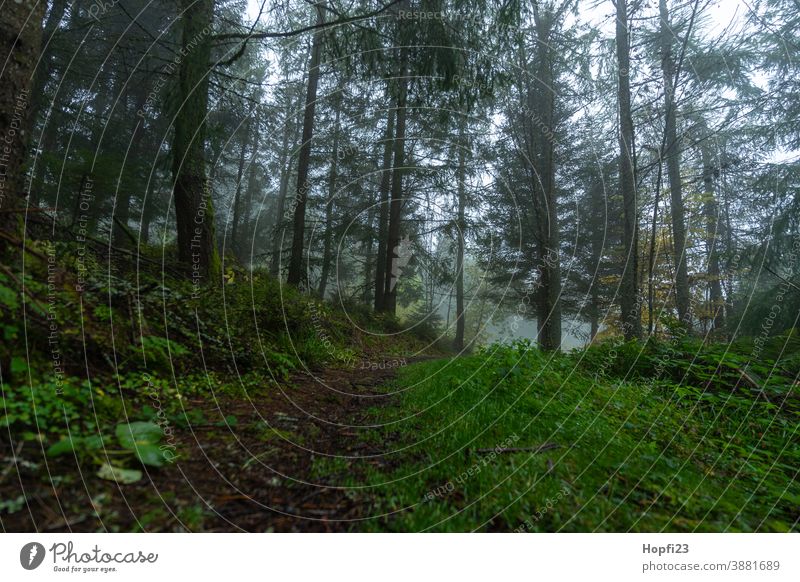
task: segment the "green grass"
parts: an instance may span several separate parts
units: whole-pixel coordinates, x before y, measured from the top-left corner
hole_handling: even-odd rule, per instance
[[[578,355],[546,355],[522,343],[511,346],[494,346],[471,357],[418,364],[401,371],[394,405],[375,412],[372,421],[386,424],[382,431],[394,450],[381,470],[371,464],[354,473],[347,484],[358,487],[363,501],[372,503],[371,515],[383,515],[358,528],[397,531],[785,531],[797,528],[800,487],[795,479],[800,462],[797,437],[798,415],[740,391],[704,391],[701,386],[664,380],[648,381],[640,377],[633,381],[589,373]],[[560,448],[538,453],[479,454],[474,450],[501,446],[536,447],[547,443],[559,444]]]

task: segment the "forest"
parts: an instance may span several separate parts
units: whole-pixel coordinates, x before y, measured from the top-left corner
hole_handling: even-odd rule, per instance
[[[800,526],[800,4],[791,0],[16,0],[0,4],[0,523],[5,532],[795,532]]]

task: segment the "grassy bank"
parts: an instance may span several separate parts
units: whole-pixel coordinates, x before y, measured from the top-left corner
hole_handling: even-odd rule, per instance
[[[797,529],[800,501],[797,399],[784,375],[772,375],[766,385],[770,395],[756,395],[743,383],[731,383],[723,363],[735,368],[736,356],[721,349],[695,352],[695,358],[683,359],[697,345],[597,348],[568,355],[545,355],[523,342],[514,346],[492,347],[470,357],[417,364],[401,372],[393,406],[372,411],[381,438],[389,442],[388,469],[367,468],[348,482],[374,503],[372,513],[385,516],[368,522],[368,529],[401,531],[784,531]]]

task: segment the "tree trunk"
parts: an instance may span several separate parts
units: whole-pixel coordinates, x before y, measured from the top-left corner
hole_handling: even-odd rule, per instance
[[[535,9],[534,15],[537,34],[537,69],[536,87],[539,121],[534,124],[536,136],[534,143],[538,143],[535,165],[537,178],[534,184],[534,191],[539,200],[538,206],[539,240],[539,261],[541,287],[538,296],[538,311],[537,315],[538,341],[542,350],[559,350],[561,345],[561,313],[560,232],[558,220],[557,195],[555,185],[555,164],[554,153],[555,113],[553,49],[551,43],[551,35],[554,24],[554,13],[549,9]]]
[[[395,108],[396,102],[390,104],[388,112],[383,154],[381,180],[379,190],[379,201],[380,205],[378,231],[378,247],[375,272],[374,309],[377,313],[383,310],[385,291],[387,242],[388,232],[389,202],[389,195],[391,184],[392,155],[394,144],[394,138]]]
[[[336,102],[336,107],[332,153],[328,182],[328,199],[326,203],[325,218],[325,227],[321,273],[321,277],[318,290],[318,294],[320,298],[324,299],[330,270],[332,241],[333,233],[333,211],[336,193],[339,147],[340,114],[341,110],[341,92],[339,92],[339,97]]]
[[[677,133],[677,120],[674,90],[675,86],[675,67],[672,55],[673,34],[669,25],[669,17],[666,0],[659,0],[661,45],[665,111],[665,133],[666,139],[665,156],[670,187],[670,200],[674,258],[676,277],[675,285],[677,310],[679,319],[687,328],[691,329],[690,301],[686,255],[686,235],[684,201],[683,203],[680,164],[680,151]]]
[[[192,281],[198,283],[212,279],[219,272],[219,259],[214,238],[214,214],[205,164],[205,120],[207,112],[211,22],[213,11],[213,0],[181,0],[183,26],[181,55],[185,55],[180,65],[179,82],[180,107],[175,118],[175,127],[172,151],[172,170],[174,181],[174,193],[178,240],[178,257],[181,262],[191,267]]]
[[[727,278],[725,308],[725,316],[728,321],[732,321],[736,319],[736,313],[737,309],[736,298],[734,291],[734,273],[738,266],[738,262],[734,265],[735,257],[732,253],[734,252],[733,235],[731,220],[730,193],[727,180],[725,167],[721,163],[720,172],[720,197],[723,204],[725,215],[726,262],[726,268]]]
[[[244,176],[244,171],[246,152],[250,144],[253,123],[252,116],[249,116],[245,128],[245,133],[238,162],[237,173],[236,186],[233,203],[233,216],[231,230],[231,248],[237,258],[241,257],[241,250],[238,243],[239,239],[239,230],[241,218],[241,200],[242,183]],[[251,154],[251,169],[254,162],[255,150]]]
[[[714,190],[714,178],[717,171],[706,141],[702,143],[701,150],[703,169],[703,182],[704,186],[703,203],[703,209],[706,222],[706,241],[708,257],[707,273],[709,288],[710,310],[712,315],[713,329],[717,331],[724,329],[725,324],[724,317],[725,303],[722,292],[719,247],[717,243],[720,233],[720,222],[718,205]]]
[[[464,348],[465,323],[464,302],[464,259],[466,222],[465,217],[466,187],[465,183],[466,177],[466,153],[467,145],[464,126],[466,122],[462,119],[457,146],[459,150],[458,154],[457,197],[457,234],[456,271],[456,331],[453,346],[456,351],[461,352]]]
[[[589,308],[590,322],[590,343],[594,341],[599,331],[601,307],[600,302],[600,269],[605,239],[606,212],[605,207],[605,186],[604,175],[600,174],[590,187],[590,212],[589,219],[591,223],[590,245],[591,249],[590,270],[593,274],[590,284],[590,304]]]
[[[399,256],[395,254],[399,250],[400,242],[400,224],[403,201],[403,192],[402,179],[405,172],[405,139],[407,108],[408,78],[408,57],[406,48],[402,48],[400,59],[400,73],[398,77],[398,86],[394,148],[391,191],[387,236],[384,299],[381,311],[392,314],[396,314],[397,284],[400,273],[398,269],[397,260]]]
[[[129,246],[134,242],[130,239],[128,227],[132,194],[131,186],[120,181],[116,193],[113,214],[115,220],[112,225],[112,238],[114,246],[121,247]],[[140,153],[138,149],[143,133],[143,121],[136,114],[146,103],[147,92],[144,87],[135,87],[136,93],[133,108],[129,113],[132,122],[131,131],[131,137],[128,144],[128,151],[125,158],[135,164],[135,159]]]
[[[305,229],[305,215],[308,192],[310,184],[308,179],[315,112],[322,49],[323,35],[323,29],[318,27],[313,37],[303,122],[302,143],[299,155],[296,193],[294,203],[292,247],[287,280],[289,284],[299,287],[304,279],[303,272],[303,260]],[[324,24],[324,11],[321,4],[317,4],[317,25]]]
[[[251,156],[248,171],[248,180],[244,208],[240,210],[240,219],[241,223],[234,232],[235,236],[234,242],[240,261],[249,256],[251,261],[252,259],[255,234],[255,229],[251,229],[250,222],[254,195],[257,187],[258,167],[257,158],[261,141],[261,135],[257,118],[255,129],[254,141],[252,141]],[[250,233],[250,247],[246,253],[242,246],[242,240],[241,233],[242,229],[247,229]]]
[[[652,335],[656,332],[655,311],[655,266],[657,242],[658,220],[659,207],[661,196],[663,165],[661,157],[664,151],[660,151],[657,175],[656,180],[653,211],[652,214],[650,242],[648,252],[648,336]]]
[[[283,238],[282,224],[286,221],[284,216],[286,199],[290,176],[290,170],[289,166],[291,158],[289,147],[290,132],[289,115],[291,112],[291,103],[287,104],[279,166],[281,170],[275,216],[275,222],[272,243],[272,247],[270,267],[270,273],[272,277],[277,278],[280,276],[280,268]],[[294,138],[292,141],[296,141],[296,130]]]
[[[372,291],[372,286],[374,282],[373,271],[373,262],[374,254],[373,250],[375,241],[375,237],[373,235],[377,209],[374,198],[367,214],[367,228],[368,234],[363,246],[364,252],[364,279],[362,300],[365,305],[370,305],[375,297]]]
[[[618,95],[620,126],[619,138],[620,152],[620,187],[623,201],[624,219],[623,247],[626,256],[623,270],[620,293],[621,317],[625,340],[640,339],[642,334],[638,282],[638,240],[639,236],[638,211],[636,188],[636,172],[634,155],[634,128],[631,110],[630,73],[630,47],[628,23],[627,0],[617,0],[616,39],[616,49],[618,65]]]
[[[150,180],[148,187],[148,191],[144,197],[142,207],[139,240],[139,245],[149,245],[151,225],[152,220],[155,210],[153,207],[152,199],[155,194],[155,180]],[[147,203],[149,199],[151,201],[149,205]]]

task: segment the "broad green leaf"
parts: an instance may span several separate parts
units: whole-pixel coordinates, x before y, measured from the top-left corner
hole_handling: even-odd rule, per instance
[[[67,437],[55,443],[47,449],[46,454],[49,457],[56,457],[65,454],[74,452],[80,445],[80,438]]]
[[[99,435],[84,437],[69,437],[62,439],[50,446],[46,452],[47,456],[52,457],[60,456],[60,455],[77,451],[79,452],[84,451],[97,450],[103,447],[104,443],[103,437]]]
[[[149,444],[136,445],[135,452],[137,457],[143,464],[158,467],[163,466],[165,461],[163,453],[157,445]]]
[[[97,435],[92,436],[84,437],[82,442],[83,446],[86,450],[97,450],[103,448],[104,444],[104,437]]]
[[[163,435],[162,429],[154,423],[141,421],[125,424],[119,424],[116,428],[116,435],[122,447],[131,450],[135,449],[137,445],[153,445],[158,443],[161,439]]]
[[[120,484],[130,484],[139,481],[142,477],[142,471],[130,469],[125,469],[114,467],[107,463],[104,463],[101,467],[97,474],[99,478],[116,482]]]

